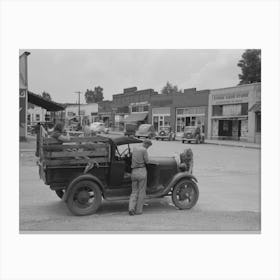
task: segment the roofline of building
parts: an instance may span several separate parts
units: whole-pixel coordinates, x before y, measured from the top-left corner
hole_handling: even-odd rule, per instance
[[[255,82],[257,83],[252,83],[239,85],[227,87],[222,88],[210,89],[210,91],[215,91],[227,89],[239,87],[247,87],[249,86],[261,84],[261,82]]]

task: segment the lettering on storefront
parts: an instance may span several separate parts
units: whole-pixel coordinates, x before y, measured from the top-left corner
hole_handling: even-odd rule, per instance
[[[212,103],[213,105],[222,104],[241,103],[245,103],[248,102],[248,98],[249,92],[247,91],[241,91],[243,92],[238,92],[226,94],[220,94],[212,95]]]

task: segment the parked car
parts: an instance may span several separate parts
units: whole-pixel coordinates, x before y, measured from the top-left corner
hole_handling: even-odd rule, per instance
[[[204,134],[201,130],[201,127],[199,126],[186,126],[184,130],[184,133],[182,139],[182,143],[189,142],[187,143],[195,142],[196,144],[203,143],[204,143],[205,139],[205,135]]]
[[[65,201],[69,209],[73,214],[82,216],[95,213],[101,205],[103,199],[107,201],[113,201],[128,200],[131,193],[131,160],[132,156],[131,151],[131,145],[143,143],[142,141],[134,137],[127,137],[123,136],[112,138],[101,136],[97,136],[90,138],[79,138],[73,139],[71,146],[73,150],[69,149],[69,145],[56,145],[52,142],[56,139],[46,138],[41,135],[39,143],[39,159],[38,163],[40,178],[44,180],[45,184],[50,186],[50,189],[55,191],[57,195]],[[159,198],[166,196],[172,196],[172,200],[175,206],[179,209],[190,209],[196,204],[199,196],[199,190],[197,184],[197,179],[190,173],[180,168],[181,164],[173,157],[149,157],[149,162],[147,166],[147,181],[146,198],[150,199]],[[75,146],[79,147],[78,152]]]
[[[150,124],[144,124],[140,125],[138,129],[135,133],[135,137],[140,138],[142,137],[152,139],[150,138],[154,138],[156,134],[155,131],[154,127]]]
[[[125,126],[124,130],[125,129],[124,135],[127,136],[135,136],[136,131],[138,127],[139,126],[135,123],[126,123]]]
[[[91,131],[99,134],[102,133],[107,133],[105,134],[109,133],[109,128],[105,126],[105,124],[101,122],[94,122],[90,124],[90,129]]]
[[[167,127],[161,127],[159,132],[155,135],[156,140],[166,140],[164,139],[171,141],[171,140],[175,140],[175,133],[173,133],[172,128],[169,126],[165,126]]]

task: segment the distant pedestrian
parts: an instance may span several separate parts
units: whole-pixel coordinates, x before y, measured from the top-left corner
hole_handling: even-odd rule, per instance
[[[149,161],[147,149],[153,144],[150,140],[144,140],[143,146],[135,148],[132,153],[132,165],[131,163],[132,172],[131,176],[132,182],[132,191],[130,196],[129,205],[129,215],[142,214],[144,201],[146,193],[147,181],[147,172],[146,165]]]
[[[87,120],[84,126],[83,132],[84,130],[84,136],[86,137],[90,137],[91,135],[91,131],[90,124],[89,120]]]

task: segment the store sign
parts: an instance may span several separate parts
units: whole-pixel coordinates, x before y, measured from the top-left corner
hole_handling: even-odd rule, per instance
[[[249,90],[244,90],[242,91],[240,90],[235,92],[230,93],[218,94],[213,94],[212,97],[212,103],[213,105],[224,104],[244,103],[245,103],[249,102],[248,101]]]

